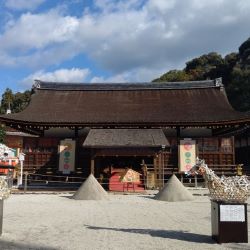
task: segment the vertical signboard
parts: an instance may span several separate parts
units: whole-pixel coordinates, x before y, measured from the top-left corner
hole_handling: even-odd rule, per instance
[[[180,140],[179,149],[179,172],[186,172],[190,170],[196,163],[196,141],[188,138],[186,139]]]
[[[64,175],[65,174],[68,174],[75,169],[75,141],[74,141],[71,139],[67,139],[60,141],[59,152],[60,155],[59,160],[59,171],[62,171]]]

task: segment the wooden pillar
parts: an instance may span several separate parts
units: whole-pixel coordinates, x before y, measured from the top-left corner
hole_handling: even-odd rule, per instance
[[[156,160],[156,154],[153,159],[153,164],[154,172],[155,186],[156,188],[157,186],[157,174],[156,167],[157,169]]]
[[[75,138],[78,138],[78,127],[75,127],[75,135],[74,133]]]
[[[74,138],[76,143],[75,152],[75,169],[74,167],[75,171],[74,169],[75,172],[79,172],[79,169],[81,173],[82,171],[79,165],[79,159],[80,151],[80,147],[82,147],[82,145],[79,145],[78,136],[78,127],[75,127],[74,132]]]
[[[164,186],[164,155],[163,150],[160,150],[158,153],[158,155],[154,157],[154,172],[156,184],[156,187],[159,187],[157,188],[162,189]]]
[[[248,142],[248,140],[247,143],[248,146],[247,149],[248,154],[247,163],[249,166],[250,162],[250,146]],[[248,131],[247,136],[247,140],[249,139],[250,138],[250,134]]]
[[[247,132],[245,137],[246,141],[246,147],[245,154],[246,156],[245,163],[249,164],[248,163],[249,158],[248,160],[249,157],[249,147],[248,138],[248,134]]]
[[[179,172],[179,166],[180,168],[179,164],[180,160],[179,162],[179,150],[180,138],[180,134],[181,130],[179,126],[177,126],[176,129],[176,134],[177,148],[177,167]],[[183,178],[182,181],[183,183]]]
[[[91,149],[91,161],[90,168],[91,174],[95,175],[95,153],[94,149]]]
[[[223,164],[223,154],[221,146],[221,142],[222,142],[221,138],[217,138],[219,147],[218,149],[219,151],[219,165],[222,167],[226,167],[224,165],[226,164]]]
[[[93,174],[94,176],[95,172],[95,164],[94,157],[91,157],[91,174]]]
[[[45,131],[44,133],[44,128],[41,132],[41,133],[40,137],[44,137]]]
[[[181,130],[179,126],[177,127],[176,128],[177,142],[178,143],[179,143],[180,137],[180,132]]]
[[[231,152],[233,155],[233,164],[235,164],[235,137],[233,136],[231,136],[231,142],[232,152]]]

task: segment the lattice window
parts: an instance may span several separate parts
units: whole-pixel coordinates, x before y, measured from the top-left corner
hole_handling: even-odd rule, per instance
[[[222,138],[221,141],[221,152],[228,152],[228,153],[233,151],[232,144],[232,139],[230,138]]]

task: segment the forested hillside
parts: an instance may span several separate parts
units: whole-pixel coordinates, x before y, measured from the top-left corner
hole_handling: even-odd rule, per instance
[[[167,81],[167,82],[174,81],[182,81],[199,80],[212,79],[222,77],[225,88],[230,102],[234,108],[241,111],[245,111],[250,110],[250,38],[241,44],[237,53],[235,52],[229,54],[223,57],[219,54],[215,52],[209,53],[193,59],[187,62],[185,68],[181,70],[171,70],[164,74],[160,77],[154,80],[154,82]]]

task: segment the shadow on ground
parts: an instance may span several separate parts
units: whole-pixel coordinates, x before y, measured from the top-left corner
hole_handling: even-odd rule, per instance
[[[141,198],[146,199],[156,200],[155,197],[155,195],[143,195],[145,196],[141,196]]]
[[[3,240],[0,239],[0,249],[3,250],[3,249],[6,250],[10,249],[13,250],[39,250],[37,249],[42,250],[59,250],[56,248],[44,246],[42,246],[31,244],[23,244],[25,243],[14,242]]]
[[[199,234],[192,233],[185,231],[165,230],[142,229],[137,229],[133,228],[129,229],[125,228],[117,228],[99,227],[95,226],[85,225],[87,229],[96,230],[109,230],[114,231],[131,233],[149,235],[153,237],[159,237],[164,238],[173,239],[190,242],[201,243],[208,243],[213,244],[216,242],[212,240],[211,236]]]

